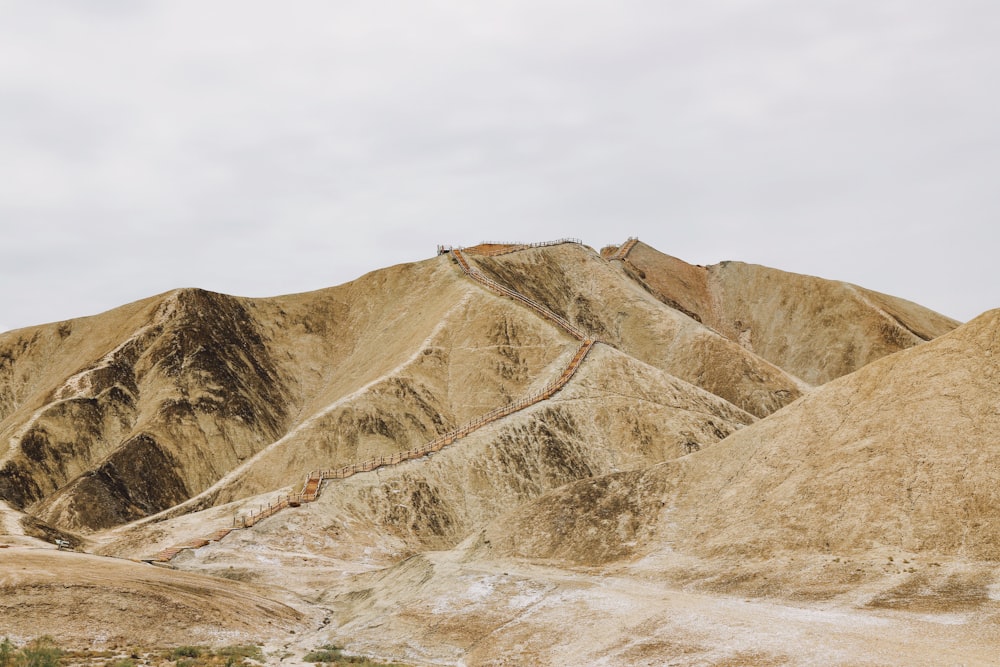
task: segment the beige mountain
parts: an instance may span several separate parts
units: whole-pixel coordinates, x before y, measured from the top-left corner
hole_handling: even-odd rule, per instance
[[[0,334],[0,507],[10,552],[43,558],[56,580],[29,577],[4,588],[12,604],[21,604],[17,626],[0,624],[0,632],[22,637],[28,627],[79,642],[85,627],[51,623],[28,590],[59,591],[82,568],[96,581],[122,575],[104,564],[170,554],[154,610],[203,578],[205,592],[224,589],[291,607],[274,626],[205,602],[212,633],[262,642],[277,655],[336,641],[363,653],[420,664],[800,664],[818,646],[835,658],[813,664],[923,664],[930,648],[969,663],[996,652],[995,548],[992,444],[998,432],[994,312],[964,326],[914,304],[849,285],[734,262],[695,268],[635,241],[599,254],[576,242],[532,246],[484,246],[374,272],[343,286],[287,297],[252,300],[183,289],[93,317]],[[300,489],[310,470],[333,470],[375,458],[374,470],[319,483],[320,497],[229,534],[234,523]],[[112,619],[115,596],[146,595],[119,587],[94,600]],[[57,538],[104,558],[39,549]],[[491,411],[502,415],[457,438],[448,433]],[[134,640],[170,644],[169,634],[148,632],[139,623]],[[441,435],[451,444],[411,454]]]
[[[725,262],[707,267],[690,265],[638,241],[623,259],[626,273],[649,290],[655,297],[811,384],[820,384],[854,371],[876,359],[954,330],[958,322],[907,301],[846,283],[789,273],[743,262]]]
[[[739,431],[709,450],[643,470],[577,482],[522,507],[484,532],[494,549],[528,557],[556,557],[587,563],[599,563],[660,549],[663,544],[703,558],[764,558],[797,553],[849,555],[881,550],[935,557],[993,561],[1000,558],[1000,353],[1000,310],[994,310],[927,344],[875,361],[854,373],[820,387],[781,412]],[[628,548],[611,540],[592,545],[564,543],[591,534],[606,538],[609,532],[586,529],[593,522],[630,526]],[[559,528],[569,515],[582,526],[567,532]],[[525,524],[533,526],[526,540]]]
[[[75,646],[107,648],[139,645],[136,639],[153,645],[212,644],[228,634],[235,637],[255,635],[259,627],[269,627],[274,635],[294,633],[308,618],[289,606],[274,600],[274,591],[236,582],[157,568],[124,560],[50,550],[9,547],[0,551],[0,568],[5,594],[0,599],[0,616],[5,636],[34,637],[46,631]]]
[[[161,512],[202,493],[200,507],[286,486],[317,465],[332,467],[412,448],[549,380],[572,348],[571,339],[535,314],[469,281],[445,255],[432,260],[378,271],[339,288],[275,299],[243,299],[185,289],[94,317],[6,334],[1,340],[7,382],[0,436],[8,444],[0,497],[68,530],[99,530]],[[611,309],[618,320],[612,344],[760,416],[793,399],[804,385],[784,372],[649,297],[592,252],[574,243],[520,252],[482,262],[505,267],[513,256],[573,270],[557,274],[545,297],[575,304],[571,318],[596,335],[607,335]],[[529,294],[537,278],[530,268],[511,285]],[[582,293],[576,284],[586,276],[590,290]]]
[[[997,575],[1000,504],[997,481],[1000,434],[1000,311],[992,311],[931,343],[884,358],[816,390],[782,411],[737,432],[710,449],[647,468],[577,481],[520,505],[448,554],[428,554],[370,578],[363,589],[336,597],[344,629],[362,645],[375,645],[372,629],[386,624],[395,629],[380,644],[416,642],[484,664],[504,664],[494,656],[520,655],[524,660],[558,665],[569,656],[586,664],[739,664],[973,664],[991,664],[1000,645],[1000,580]]]

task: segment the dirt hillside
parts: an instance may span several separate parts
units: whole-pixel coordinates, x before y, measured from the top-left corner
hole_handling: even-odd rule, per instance
[[[623,270],[659,300],[684,313],[808,383],[818,385],[851,372],[883,356],[930,340],[956,328],[960,323],[911,302],[846,283],[791,273],[757,265],[728,261],[706,267],[691,265],[638,241],[622,261]]]
[[[318,462],[329,467],[405,450],[528,392],[552,377],[571,349],[571,338],[532,312],[469,281],[447,254],[431,260],[377,271],[347,285],[317,292],[270,299],[243,299],[194,290],[180,290],[90,318],[0,335],[5,391],[0,436],[5,444],[0,497],[63,529],[87,533],[126,523],[184,505],[194,509],[250,496],[293,483]],[[805,384],[652,298],[584,246],[565,244],[476,260],[511,287],[533,296],[623,351],[705,389],[759,417],[799,396]]]
[[[3,620],[3,633],[15,640],[25,640],[50,631],[62,641],[95,648],[124,647],[137,644],[137,639],[150,645],[171,645],[182,639],[188,643],[238,643],[283,641],[307,620],[303,614],[266,596],[260,589],[241,583],[204,577],[127,561],[23,546],[0,549],[0,616]]]
[[[400,653],[413,652],[414,643],[430,654],[459,656],[473,664],[505,664],[497,655],[560,665],[568,654],[586,664],[797,664],[991,664],[1000,645],[1000,581],[996,573],[1000,501],[996,493],[1000,434],[998,351],[1000,311],[992,311],[932,342],[888,357],[822,387],[778,413],[733,433],[719,444],[674,461],[571,483],[518,506],[449,553],[412,559],[390,570],[359,578],[356,590],[331,596],[329,603],[341,614],[341,636],[351,635],[359,645],[394,643]],[[394,631],[375,640],[388,614]]]
[[[476,258],[477,265],[498,281],[543,304],[556,313],[626,353],[719,396],[755,416],[765,416],[794,400],[808,387],[804,382],[689,318],[685,314],[658,301],[597,254],[577,244],[567,244],[553,248],[535,249],[493,257]]]
[[[201,493],[252,460],[261,462],[243,495],[288,485],[318,460],[332,465],[408,448],[520,394],[566,346],[565,337],[460,279],[444,257],[422,263],[390,268],[340,288],[267,300],[238,299],[188,289],[82,321],[7,334],[0,343],[9,353],[6,367],[9,377],[29,376],[33,382],[10,381],[8,414],[0,425],[4,443],[9,443],[0,494],[10,502],[66,529],[89,531],[117,525],[165,510]],[[36,361],[32,340],[56,338],[65,330],[73,366],[53,353]],[[478,301],[489,301],[490,317],[477,317]],[[457,387],[472,383],[477,392],[458,392]],[[103,347],[76,341],[104,338]]]
[[[600,525],[630,525],[644,537],[632,542],[628,554],[660,549],[662,544],[703,558],[732,557],[761,559],[793,553],[852,555],[885,549],[936,557],[994,561],[1000,558],[1000,495],[997,484],[1000,467],[1000,364],[998,360],[1000,311],[991,311],[937,340],[874,362],[854,373],[824,385],[779,413],[732,434],[717,446],[660,466],[570,485],[519,510],[484,534],[501,553],[593,563],[608,560],[590,544],[564,542],[589,535],[612,542]],[[580,527],[569,532],[557,528],[570,512]],[[527,524],[533,527],[528,539],[523,538]],[[652,521],[649,511],[662,518]]]
[[[308,522],[364,526],[374,542],[383,534],[412,550],[454,547],[475,528],[526,501],[573,481],[618,470],[642,468],[710,447],[756,419],[719,398],[603,345],[588,359],[570,385],[558,395],[478,431],[431,457],[343,480],[330,481],[318,500],[277,525],[292,521],[297,530],[307,531]],[[164,521],[141,522],[108,534],[101,552],[139,558],[166,544],[172,534],[184,531],[171,526],[189,525],[195,519],[190,515]],[[205,511],[200,523],[224,528],[237,510],[232,506],[223,512]],[[255,530],[253,540],[260,541],[267,529]]]
[[[622,665],[932,664],[933,647],[949,662],[975,664],[1000,650],[997,496],[996,310],[963,326],[914,304],[849,285],[733,262],[696,268],[636,241],[603,256],[576,241],[526,245],[490,244],[373,272],[343,286],[260,300],[181,289],[95,316],[0,334],[0,567],[8,613],[0,614],[0,636],[50,635],[75,644],[128,641],[148,645],[261,643],[271,664],[296,664],[305,651],[328,643],[413,664],[589,664]],[[91,604],[83,616],[53,611],[85,599]],[[318,492],[288,506],[287,495],[305,488]],[[354,466],[346,479],[315,473]],[[271,506],[281,510],[255,524],[251,517]],[[439,439],[441,447],[409,453]]]

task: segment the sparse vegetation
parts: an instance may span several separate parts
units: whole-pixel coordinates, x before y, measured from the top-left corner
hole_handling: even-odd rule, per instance
[[[236,645],[213,649],[202,646],[184,646],[176,647],[166,655],[167,659],[175,660],[175,667],[211,667],[225,665],[225,667],[232,667],[251,664],[251,662],[263,662],[264,658],[260,646],[252,645]]]
[[[228,667],[247,666],[264,661],[264,655],[260,647],[255,645],[236,645],[214,649],[203,646],[181,646],[170,649],[160,649],[150,650],[135,648],[126,651],[92,650],[61,650],[51,637],[45,636],[31,641],[20,648],[7,637],[0,641],[0,667],[60,667],[66,665],[77,667],[138,667],[148,665],[163,667]]]
[[[335,645],[326,645],[312,651],[302,658],[304,662],[321,663],[325,665],[339,666],[344,665],[354,665],[362,667],[405,667],[400,663],[386,663],[371,661],[370,659],[358,656],[346,656],[342,654],[342,648]]]
[[[215,654],[226,657],[226,666],[239,665],[244,664],[244,658],[257,661],[263,661],[264,655],[259,646],[248,644],[244,646],[225,646],[217,650]]]
[[[195,646],[178,646],[171,653],[171,659],[177,659],[186,657],[189,658],[196,658],[202,655],[204,651],[203,647]]]
[[[0,667],[10,667],[14,659],[16,648],[9,638],[5,637],[1,643],[0,641]]]
[[[31,641],[18,651],[14,645],[7,637],[0,643],[0,667],[58,667],[62,653],[50,636],[42,636]]]

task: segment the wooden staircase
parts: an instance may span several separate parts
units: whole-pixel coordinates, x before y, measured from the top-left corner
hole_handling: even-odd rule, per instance
[[[637,237],[629,237],[626,242],[615,251],[608,259],[611,260],[617,260],[624,261],[629,253],[635,246],[639,240]]]
[[[420,447],[333,469],[310,471],[300,492],[291,494],[234,519],[232,527],[216,530],[207,538],[196,539],[163,549],[153,556],[142,560],[153,563],[167,563],[184,549],[196,549],[222,539],[234,530],[248,528],[282,510],[317,500],[325,480],[340,479],[421,458],[438,451],[484,426],[551,397],[566,385],[580,367],[597,340],[587,336],[579,329],[541,304],[491,279],[469,263],[462,250],[439,246],[439,251],[449,252],[466,275],[493,291],[516,300],[555,324],[582,343],[559,377],[535,392],[518,400],[496,408],[457,428],[443,434]],[[487,257],[528,248],[580,241],[573,239],[562,239],[558,241],[526,245],[518,243],[515,249],[489,253]],[[504,244],[509,247],[515,244]]]
[[[184,543],[163,549],[150,559],[143,559],[152,562],[168,562],[181,551],[188,549],[196,549],[209,544],[210,540],[202,538],[197,538]]]
[[[513,299],[532,309],[537,313],[555,324],[580,341],[587,337],[582,331],[549,309],[519,292],[499,283],[485,275],[477,268],[471,266],[461,249],[452,249],[452,254],[465,274],[495,292]]]

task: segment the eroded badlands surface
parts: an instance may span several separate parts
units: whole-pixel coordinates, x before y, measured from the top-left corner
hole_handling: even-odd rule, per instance
[[[453,253],[375,272],[341,287],[271,299],[246,299],[190,290],[172,292],[96,316],[0,334],[0,546],[3,595],[0,632],[21,640],[44,633],[81,646],[261,643],[271,663],[296,664],[308,649],[333,642],[359,653],[416,664],[521,665],[851,665],[990,664],[1000,652],[1000,378],[997,373],[998,310],[963,325],[903,300],[849,285],[733,262],[698,268],[637,242],[598,253],[575,242],[532,248],[472,248],[463,253],[471,267],[534,304],[493,291],[463,271]],[[479,428],[432,455],[325,483],[317,499],[224,535],[237,519],[300,488],[308,472],[409,451],[497,407],[535,393],[561,375],[580,344],[559,318],[598,341],[567,384],[554,395]],[[159,566],[144,563],[165,548],[214,535]]]

